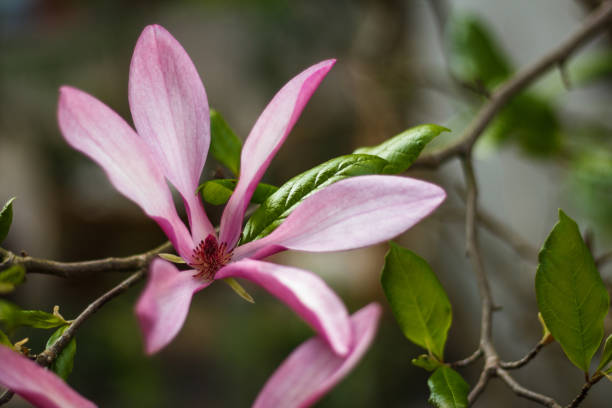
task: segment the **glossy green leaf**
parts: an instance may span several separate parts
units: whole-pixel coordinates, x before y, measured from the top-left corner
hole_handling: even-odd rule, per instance
[[[576,223],[559,209],[559,220],[552,230],[539,254],[539,263],[536,275],[535,284],[538,306],[546,325],[556,340],[560,344],[570,361],[583,371],[588,372],[591,360],[603,338],[603,322],[609,306],[609,299],[607,291],[597,270],[592,255],[584,242]]]
[[[412,359],[411,361],[413,365],[423,368],[428,371],[432,371],[436,369],[442,365],[440,361],[430,355],[422,354],[417,357]]]
[[[324,187],[346,178],[361,175],[385,173],[391,166],[387,161],[377,156],[361,154],[353,154],[335,158],[313,168],[291,179],[265,200],[246,223],[241,240],[241,244],[263,237],[273,231],[293,210],[307,196]]]
[[[4,294],[9,293],[13,291],[17,285],[21,284],[25,279],[25,269],[20,265],[14,265],[0,272],[0,294]]]
[[[381,279],[382,287],[396,319],[405,336],[411,341],[433,353],[438,359],[442,360],[444,348],[452,318],[452,311],[450,302],[443,287],[426,261],[414,253],[391,242],[391,247],[385,258],[385,263]]]
[[[0,244],[2,243],[8,234],[12,222],[13,214],[12,207],[12,203],[15,199],[15,196],[9,199],[0,212]]]
[[[428,380],[428,386],[430,390],[429,402],[436,408],[463,408],[468,407],[468,395],[470,390],[470,386],[461,376],[461,375],[449,367],[443,365],[433,373]]]
[[[11,348],[13,347],[13,346],[10,340],[3,331],[0,330],[0,344],[7,346]]]
[[[215,179],[207,181],[198,187],[198,191],[201,191],[203,199],[207,202],[214,205],[221,205],[226,204],[234,190],[237,183],[237,179]],[[278,187],[269,184],[259,183],[251,198],[251,203],[260,204],[264,202],[268,197],[278,190]]]
[[[9,332],[18,327],[25,326],[42,329],[49,329],[64,325],[68,323],[62,317],[49,313],[36,310],[23,310],[10,302],[0,299],[0,321]]]
[[[508,77],[512,71],[509,61],[490,31],[483,22],[474,16],[460,15],[454,15],[450,20],[446,34],[448,62],[451,73],[457,78],[465,82],[475,84],[481,84],[490,89]]]
[[[609,335],[604,344],[604,346],[601,357],[600,362],[597,368],[598,371],[605,369],[609,362],[612,361],[612,334],[610,335]]]
[[[210,129],[211,135],[210,152],[218,161],[224,165],[236,176],[239,174],[241,147],[242,149],[242,142],[235,134],[220,114],[214,110],[210,110]]]
[[[353,154],[368,154],[378,156],[388,161],[393,166],[386,170],[390,173],[400,173],[406,171],[417,158],[426,145],[434,138],[441,133],[450,129],[434,124],[426,124],[411,128],[388,140],[379,145],[371,147],[365,147],[357,149]]]
[[[59,354],[51,366],[50,369],[63,379],[66,380],[72,371],[73,370],[74,360],[76,352],[76,339],[73,337]],[[54,332],[48,340],[46,344],[46,348],[51,347],[60,337],[68,327],[68,325],[61,327]]]

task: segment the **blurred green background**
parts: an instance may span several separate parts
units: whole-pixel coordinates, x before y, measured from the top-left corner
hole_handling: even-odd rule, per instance
[[[55,117],[58,87],[67,83],[95,95],[131,123],[127,99],[128,68],[133,47],[143,27],[154,22],[163,25],[183,44],[201,74],[211,104],[243,139],[269,100],[284,83],[307,66],[331,57],[338,59],[267,172],[264,181],[277,185],[325,160],[383,140],[419,123],[439,123],[454,130],[437,141],[438,146],[457,136],[484,99],[460,83],[490,88],[562,41],[588,13],[591,2],[563,0],[496,2],[481,0],[346,0],[326,1],[250,0],[100,1],[54,0],[0,0],[0,200],[15,196],[13,228],[4,246],[36,256],[69,261],[127,255],[150,249],[166,239],[157,226],[133,204],[114,191],[98,167],[66,145],[59,132]],[[253,285],[244,284],[257,301],[251,306],[219,283],[196,295],[185,327],[171,345],[151,359],[143,355],[141,338],[132,310],[142,285],[107,305],[84,325],[77,336],[78,350],[70,385],[102,407],[241,407],[250,405],[270,374],[292,349],[312,335],[312,331],[281,303]],[[478,148],[477,165],[483,207],[520,233],[534,247],[539,247],[555,222],[559,206],[594,234],[596,253],[612,247],[612,108],[609,79],[612,68],[608,34],[566,66],[573,86],[568,92],[556,71],[516,98],[489,128]],[[380,329],[372,348],[356,370],[317,405],[323,407],[426,407],[427,373],[409,362],[422,351],[404,339],[381,292],[379,277],[387,244],[336,254],[283,253],[274,260],[318,272],[338,292],[351,312],[374,300],[385,306]],[[460,167],[453,161],[437,171],[413,170],[408,175],[441,184],[449,193],[448,201],[432,216],[396,240],[428,260],[448,292],[455,312],[445,357],[449,362],[470,355],[478,343],[479,315],[477,291],[464,252]],[[484,230],[481,237],[497,303],[503,308],[495,316],[495,338],[503,359],[521,358],[540,338],[533,284],[535,262],[522,260],[505,244]],[[25,308],[49,310],[57,303],[67,319],[123,278],[112,274],[76,281],[33,275],[8,298]],[[583,377],[553,344],[516,376],[518,381],[567,402],[578,393]],[[528,407],[537,405],[514,397],[506,387],[493,382],[475,406]],[[596,385],[583,407],[604,406],[612,394],[609,384]],[[16,337],[29,336],[32,349],[41,349],[49,333],[22,331]],[[210,159],[202,179],[208,179],[224,171]],[[479,372],[479,364],[460,372],[473,384]],[[208,212],[217,222],[222,208],[210,207]],[[609,267],[601,271],[609,284],[612,274]],[[25,403],[16,397],[8,406],[20,407]]]

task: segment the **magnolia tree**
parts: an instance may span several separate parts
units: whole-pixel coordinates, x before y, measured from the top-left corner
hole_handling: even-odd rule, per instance
[[[448,144],[420,155],[426,145],[448,128],[430,124],[415,126],[377,146],[364,147],[316,166],[278,187],[260,181],[309,100],[336,61],[326,60],[311,66],[288,81],[273,97],[242,144],[219,113],[209,109],[206,92],[195,67],[185,50],[169,32],[159,25],[146,26],[136,44],[130,65],[128,95],[134,128],[104,103],[84,91],[66,85],[60,89],[57,116],[60,131],[67,143],[102,167],[112,185],[159,225],[169,241],[143,254],[70,263],[37,258],[1,249],[0,291],[6,295],[24,282],[26,274],[43,273],[72,279],[91,272],[118,271],[132,274],[84,308],[74,319],[64,319],[58,306],[51,312],[30,310],[0,298],[0,384],[6,389],[0,397],[0,405],[9,402],[15,393],[39,407],[88,407],[97,405],[66,384],[76,358],[76,336],[80,327],[109,302],[143,280],[147,282],[134,308],[147,355],[159,353],[176,337],[185,322],[194,294],[221,280],[248,303],[254,300],[240,282],[250,281],[279,299],[312,328],[316,335],[296,348],[263,385],[253,407],[305,407],[315,403],[353,370],[374,340],[382,307],[389,307],[406,338],[426,351],[412,360],[414,365],[431,372],[428,381],[430,403],[437,407],[467,407],[477,400],[492,378],[498,377],[518,396],[549,407],[561,407],[560,401],[514,379],[510,371],[526,366],[546,344],[557,342],[571,363],[584,372],[584,384],[577,384],[577,396],[568,406],[577,407],[596,383],[612,376],[612,335],[604,341],[604,320],[609,308],[609,296],[597,268],[612,258],[607,254],[594,258],[576,223],[560,209],[559,218],[540,250],[534,284],[543,336],[536,346],[518,361],[505,361],[493,342],[492,314],[495,304],[477,237],[479,223],[503,236],[521,252],[530,252],[496,221],[479,211],[477,179],[473,165],[473,146],[488,128],[501,134],[513,129],[512,122],[502,129],[496,119],[537,112],[525,88],[550,69],[563,65],[576,50],[612,23],[612,2],[606,1],[562,44],[533,65],[515,73],[491,45],[485,30],[475,22],[463,22],[464,37],[457,35],[449,59],[472,62],[450,64],[452,77],[461,85],[482,96],[483,103],[461,135]],[[445,361],[444,351],[452,318],[452,307],[443,285],[425,259],[391,241],[380,280],[388,305],[373,302],[350,314],[337,294],[314,272],[265,261],[268,256],[287,250],[318,252],[341,251],[385,242],[405,232],[440,206],[446,197],[445,189],[404,175],[411,166],[435,168],[452,159],[460,160],[465,181],[465,241],[481,300],[481,340],[472,355],[459,361]],[[15,337],[15,329],[23,326],[44,330],[54,329],[43,350],[30,349],[25,338]],[[234,176],[200,181],[207,157],[222,164]],[[0,213],[0,242],[5,239],[11,226],[14,202],[10,198]],[[206,215],[203,202],[225,206],[218,227]],[[482,369],[479,379],[470,385],[462,376],[462,367],[479,364]],[[179,194],[186,216],[184,222],[173,198],[171,187]],[[592,360],[600,346],[603,350],[595,364]]]

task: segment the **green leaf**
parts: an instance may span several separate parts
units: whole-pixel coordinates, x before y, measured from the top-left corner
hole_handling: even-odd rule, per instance
[[[184,264],[187,262],[182,258],[174,254],[164,253],[159,253],[158,256],[163,259],[170,262],[180,264]]]
[[[251,303],[255,303],[255,302],[252,296],[233,278],[226,278],[222,280],[231,287],[231,289],[242,298],[248,302]]]
[[[610,335],[609,335],[605,342],[604,347],[602,353],[600,362],[597,368],[597,371],[600,371],[604,369],[612,359],[612,334]]]
[[[612,227],[612,185],[612,148],[604,143],[604,139],[594,141],[592,146],[586,151],[573,156],[570,177],[570,183],[572,190],[571,196],[574,201],[581,209],[583,214],[589,217],[590,221],[604,230],[611,231]],[[609,140],[609,133],[605,134]]]
[[[572,85],[585,85],[601,79],[608,79],[612,78],[612,52],[608,50],[599,50],[588,53],[585,53],[578,58],[573,58],[569,64],[568,69],[569,80]]]
[[[236,176],[239,174],[241,147],[242,149],[242,142],[234,133],[220,114],[214,110],[210,110],[210,129],[211,135],[210,152],[218,161],[224,165]]]
[[[283,185],[273,194],[266,199],[246,223],[241,240],[241,244],[261,238],[272,232],[293,210],[307,196],[324,187],[346,178],[361,175],[385,173],[391,166],[387,161],[377,156],[361,154],[353,154],[335,158],[319,165],[291,179]]]
[[[12,202],[16,199],[13,197],[9,199],[0,212],[0,244],[2,243],[8,234],[12,221],[13,215],[12,206]]]
[[[426,261],[414,253],[391,242],[391,247],[385,258],[385,263],[381,279],[381,283],[395,317],[404,334],[409,340],[433,353],[438,359],[442,360],[444,348],[452,318],[452,311],[450,303],[444,289]]]
[[[0,321],[5,327],[8,332],[10,332],[18,327],[25,326],[42,329],[49,329],[68,324],[64,319],[59,316],[46,312],[35,310],[23,310],[17,306],[7,301],[0,299]]]
[[[559,221],[552,230],[539,254],[539,263],[535,280],[535,286],[538,306],[546,325],[556,340],[560,344],[570,361],[579,368],[587,373],[592,358],[603,338],[603,322],[609,306],[609,299],[607,291],[597,270],[592,255],[584,242],[576,223],[559,209]]]
[[[432,371],[443,365],[440,361],[435,358],[431,356],[426,354],[422,354],[417,357],[412,359],[411,361],[413,365],[423,368],[428,371]]]
[[[400,173],[405,171],[417,158],[426,145],[434,138],[441,133],[450,129],[434,124],[426,124],[411,128],[388,140],[379,145],[371,147],[363,147],[356,150],[353,154],[368,154],[378,156],[388,161],[393,166],[386,170],[390,173]]]
[[[559,119],[551,103],[547,100],[535,94],[529,93],[522,93],[511,100],[507,105],[498,115],[486,132],[485,137],[489,140],[498,144],[510,140],[516,141],[525,152],[537,156],[545,156],[558,152],[561,146],[561,136]]]
[[[0,330],[0,344],[7,346],[11,348],[13,347],[13,345],[10,340],[3,331]]]
[[[25,279],[25,270],[22,266],[17,264],[10,267],[0,272],[0,294],[5,294],[13,291],[17,285],[21,284]]]
[[[502,81],[510,75],[512,69],[507,57],[484,23],[474,16],[462,15],[454,15],[451,19],[446,34],[448,62],[451,73],[457,78],[465,82],[475,84],[480,83],[490,89]]]
[[[74,360],[76,352],[76,339],[73,337],[69,342],[62,350],[57,357],[51,366],[50,369],[63,379],[66,380],[72,371],[73,370]],[[61,336],[68,327],[68,325],[61,327],[54,332],[48,340],[46,344],[46,348],[51,347]]]
[[[422,125],[410,129],[396,136],[377,146],[358,149],[354,154],[337,157],[319,165],[293,178],[287,182],[265,200],[246,223],[240,243],[243,244],[260,238],[272,232],[293,210],[307,196],[324,187],[346,178],[362,175],[375,174],[396,174],[404,171],[413,163],[427,143],[442,132],[449,129],[436,125]]]
[[[469,385],[461,376],[461,375],[449,367],[443,365],[433,373],[428,380],[428,386],[430,390],[429,402],[436,408],[463,408],[468,407],[468,396],[470,389]]]
[[[201,191],[203,199],[207,202],[214,205],[221,205],[226,203],[229,199],[235,188],[237,183],[237,179],[216,179],[207,181],[198,187],[198,191]],[[261,204],[271,195],[279,189],[277,187],[269,184],[259,183],[251,198],[251,202],[257,204]]]

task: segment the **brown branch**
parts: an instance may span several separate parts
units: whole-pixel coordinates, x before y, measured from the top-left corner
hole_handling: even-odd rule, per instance
[[[69,278],[81,277],[87,274],[107,272],[128,272],[140,269],[147,265],[150,257],[159,253],[169,251],[172,247],[171,243],[167,242],[158,247],[143,253],[126,257],[112,257],[96,260],[77,262],[61,262],[25,256],[19,256],[10,251],[0,248],[0,255],[4,259],[0,264],[0,268],[5,268],[14,265],[20,265],[25,268],[27,273],[37,273],[58,276],[58,277]]]
[[[499,358],[495,349],[492,343],[492,320],[493,304],[492,295],[487,275],[485,271],[483,262],[478,243],[476,223],[477,215],[477,200],[478,192],[477,183],[472,163],[471,154],[462,158],[463,171],[466,184],[466,219],[465,223],[466,245],[466,252],[472,262],[473,270],[475,274],[481,301],[481,323],[480,346],[485,358],[485,363],[479,380],[468,396],[468,401],[472,404],[482,391],[483,391],[498,365]]]
[[[533,391],[526,388],[521,385],[505,370],[501,368],[497,368],[496,374],[515,394],[521,397],[538,403],[544,406],[552,408],[562,408],[562,406],[556,402],[553,398],[547,396]]]
[[[500,362],[500,367],[506,369],[516,369],[521,367],[525,365],[535,357],[539,352],[547,343],[543,342],[539,342],[536,346],[531,349],[524,357],[518,360],[509,362]]]
[[[0,405],[6,404],[7,403],[11,400],[14,395],[14,392],[10,390],[5,390],[0,396]]]
[[[139,264],[139,270],[110,290],[106,292],[89,305],[72,321],[68,327],[56,341],[42,352],[36,358],[36,363],[46,368],[51,365],[74,336],[76,332],[84,322],[108,302],[126,291],[144,278],[147,273],[147,269],[149,264],[159,252],[165,250],[168,244],[163,245],[143,254],[121,259],[140,257]],[[6,390],[0,397],[0,406],[10,401],[14,394],[11,390]],[[103,260],[90,262],[102,262]]]
[[[601,380],[605,375],[600,372],[598,372],[590,379],[584,384],[580,392],[576,398],[569,404],[568,404],[566,408],[575,408],[579,406],[586,397],[588,393],[592,386]]]
[[[36,361],[39,365],[49,367],[74,336],[79,327],[92,315],[108,302],[127,290],[146,276],[147,269],[145,264],[141,269],[101,296],[85,308],[76,319],[74,319],[68,327],[58,339],[49,347],[37,356]],[[150,261],[152,257],[149,257],[147,261]]]
[[[567,61],[572,53],[582,46],[589,40],[607,27],[612,17],[612,1],[604,1],[598,9],[588,16],[582,26],[564,42],[534,64],[522,70],[497,88],[465,130],[459,139],[445,148],[418,159],[413,165],[425,167],[435,168],[452,158],[470,152],[477,140],[498,112],[516,95],[542,75],[562,62]]]
[[[482,355],[483,354],[482,349],[479,348],[473,353],[469,356],[461,360],[456,361],[451,363],[450,364],[451,367],[461,367],[469,365],[474,362],[478,360]]]

